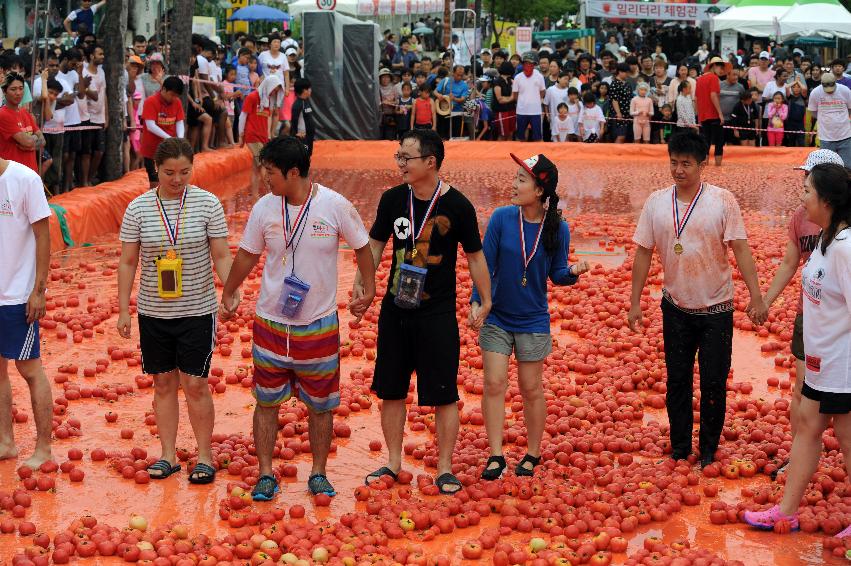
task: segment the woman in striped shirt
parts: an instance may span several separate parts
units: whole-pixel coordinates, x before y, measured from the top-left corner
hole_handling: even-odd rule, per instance
[[[118,332],[124,338],[130,338],[130,300],[137,267],[142,261],[137,304],[143,371],[154,376],[155,384],[154,408],[162,449],[161,459],[147,469],[153,479],[163,479],[180,470],[175,449],[178,421],[178,384],[184,390],[189,416],[198,446],[197,463],[188,480],[193,483],[211,483],[215,476],[211,453],[214,407],[206,379],[215,343],[217,300],[212,267],[222,281],[227,280],[233,260],[227,242],[228,231],[222,206],[216,196],[188,183],[192,173],[193,150],[184,138],[168,138],[160,144],[154,157],[159,177],[159,186],[134,199],[126,210],[121,229],[122,253],[118,273],[119,305]]]

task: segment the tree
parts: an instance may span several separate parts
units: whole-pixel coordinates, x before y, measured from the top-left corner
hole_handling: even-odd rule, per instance
[[[188,75],[191,50],[192,21],[195,5],[195,0],[174,0],[174,8],[170,14],[168,25],[168,38],[170,51],[168,61],[169,74],[183,76]]]
[[[122,150],[125,120],[122,105],[124,97],[122,91],[122,80],[124,69],[124,47],[127,28],[128,8],[129,0],[114,0],[106,4],[106,14],[99,28],[104,41],[104,68],[106,80],[108,124],[106,132],[106,145],[104,157],[106,180],[115,180],[123,175],[123,157]]]

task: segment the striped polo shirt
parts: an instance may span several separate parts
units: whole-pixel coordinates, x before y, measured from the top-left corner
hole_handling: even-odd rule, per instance
[[[223,208],[217,197],[211,193],[194,186],[189,186],[180,223],[176,252],[182,260],[182,297],[165,300],[158,295],[156,260],[160,256],[164,257],[170,246],[169,241],[157,203],[156,189],[147,191],[132,201],[126,209],[120,232],[120,241],[130,243],[140,243],[141,274],[137,301],[138,313],[147,316],[168,319],[214,314],[217,309],[217,297],[214,284],[209,238],[227,238],[228,231]],[[178,218],[180,199],[162,200],[172,230]]]

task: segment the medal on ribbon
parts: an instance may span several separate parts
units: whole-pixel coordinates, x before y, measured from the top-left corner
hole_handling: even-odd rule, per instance
[[[295,253],[294,243],[296,235],[301,227],[303,232],[303,224],[306,224],[307,213],[309,210],[313,195],[313,186],[312,186],[307,199],[300,207],[295,219],[294,226],[290,226],[289,212],[286,197],[282,197],[282,214],[285,244],[285,248],[282,260],[283,267],[287,265],[287,250],[293,247],[293,253]]]
[[[544,221],[548,210],[545,208],[543,217],[542,217],[531,252],[527,256],[523,223],[523,219],[522,208],[518,207],[518,221],[520,237],[520,244],[523,261],[523,275],[521,279],[521,286],[526,287],[527,283],[527,272],[528,266],[536,253],[539,245],[544,225]]]
[[[439,181],[434,193],[431,199],[422,222],[418,230],[413,229],[416,227],[413,200],[413,189],[409,186],[409,206],[410,218],[412,230],[411,229],[412,246],[411,259],[416,258],[418,254],[416,243],[421,235],[428,220],[434,210],[439,199],[442,187],[442,181]]]
[[[684,212],[682,222],[680,220],[676,186],[673,187],[672,194],[672,209],[675,232],[675,242],[673,249],[675,254],[680,255],[684,252],[684,248],[681,242],[681,236],[692,213],[703,191],[703,184],[701,183],[699,190],[694,196]]]

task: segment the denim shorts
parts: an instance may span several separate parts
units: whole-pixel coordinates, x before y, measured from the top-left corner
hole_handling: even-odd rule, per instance
[[[480,331],[479,343],[482,350],[510,356],[513,352],[518,362],[535,362],[544,360],[552,350],[552,339],[550,333],[517,333],[507,331],[493,324],[486,323]]]

